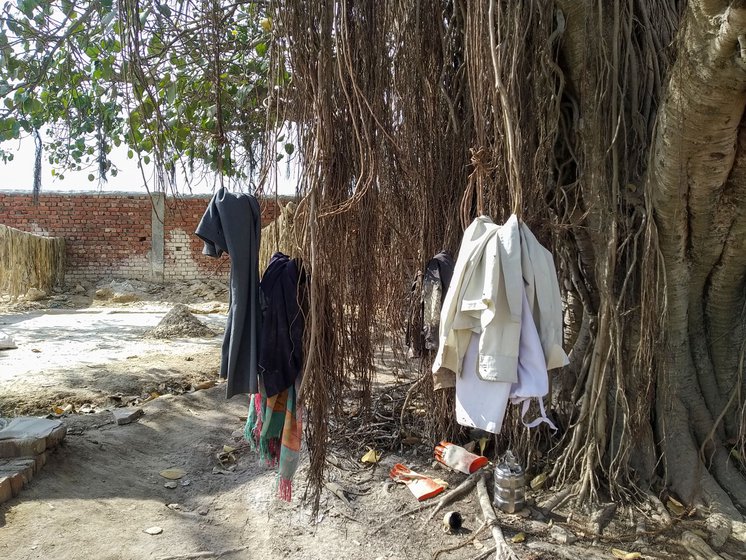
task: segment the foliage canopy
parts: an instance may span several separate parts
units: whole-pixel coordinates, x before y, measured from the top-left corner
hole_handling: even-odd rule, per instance
[[[269,88],[288,84],[290,76],[285,70],[270,76],[268,61],[273,44],[272,24],[260,2],[221,0],[194,3],[190,0],[18,0],[5,3],[0,18],[0,142],[34,134],[37,141],[37,189],[42,146],[55,171],[90,169],[89,180],[118,173],[109,156],[113,146],[127,145],[129,157],[145,163],[156,162],[158,188],[166,185],[181,164],[187,172],[211,171],[244,179],[257,169],[269,112],[265,102]],[[13,154],[1,154],[7,163]]]

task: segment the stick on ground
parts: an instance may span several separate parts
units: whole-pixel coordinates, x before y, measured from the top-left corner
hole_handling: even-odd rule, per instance
[[[479,477],[477,481],[477,486],[478,500],[482,510],[485,519],[485,523],[491,527],[493,537],[496,544],[497,555],[496,556],[497,560],[519,560],[517,556],[510,547],[506,541],[499,525],[488,494],[485,481],[483,477]]]
[[[451,491],[440,498],[435,509],[429,516],[427,520],[428,522],[447,506],[469,494],[474,487],[478,480],[483,480],[484,471],[480,470],[473,473],[458,486]]]

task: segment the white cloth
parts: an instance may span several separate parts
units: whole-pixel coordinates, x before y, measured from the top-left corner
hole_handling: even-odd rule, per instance
[[[449,289],[444,300],[439,333],[440,342],[433,366],[433,372],[442,387],[455,385],[455,376],[462,371],[462,363],[472,332],[480,333],[478,364],[478,373],[481,379],[514,383],[517,379],[517,364],[520,333],[521,264],[520,239],[517,222],[499,229],[487,216],[480,216],[465,231]]]
[[[534,321],[525,291],[522,300],[522,317],[518,372],[518,382],[512,385],[510,395],[510,402],[517,405],[523,403],[521,417],[524,425],[530,428],[535,427],[542,423],[547,423],[552,430],[556,430],[555,425],[547,418],[542,398],[549,393],[549,382],[546,362],[540,336]],[[532,398],[537,399],[541,416],[530,422],[526,422],[525,418]]]
[[[508,382],[483,381],[477,374],[477,368],[480,334],[472,333],[463,361],[463,372],[456,382],[456,419],[459,424],[464,426],[481,429],[491,433],[499,433],[501,429],[508,403],[512,384]]]
[[[526,294],[542,347],[544,351],[547,369],[553,369],[569,365],[569,359],[562,347],[563,337],[562,304],[556,270],[551,252],[541,245],[525,223],[520,223],[521,251],[521,263]]]
[[[478,375],[482,380],[515,383],[518,378],[518,361],[521,331],[522,299],[526,293],[548,369],[565,366],[569,361],[562,347],[562,310],[558,282],[551,253],[541,246],[525,224],[521,224],[514,214],[502,227],[496,226],[489,217],[479,216],[465,231],[451,283],[443,303],[439,336],[439,347],[432,367],[436,388],[454,386],[463,366],[463,361],[473,333],[479,333]]]
[[[468,427],[478,428],[493,433],[500,433],[508,403],[523,404],[522,417],[527,427],[534,427],[544,422],[549,424],[552,429],[557,429],[545,415],[542,398],[548,393],[549,387],[548,376],[544,354],[539,335],[533,320],[525,290],[522,295],[522,307],[519,352],[516,383],[485,381],[478,376],[477,358],[479,354],[480,340],[479,334],[473,332],[464,356],[462,374],[456,380],[456,414],[458,423]],[[541,415],[532,422],[526,423],[525,418],[532,398],[538,398]]]

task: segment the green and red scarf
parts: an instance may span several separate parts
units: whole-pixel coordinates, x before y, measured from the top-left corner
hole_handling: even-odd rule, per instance
[[[278,465],[278,496],[285,501],[290,501],[292,494],[292,478],[298,466],[302,434],[302,410],[296,404],[296,388],[292,386],[276,395],[268,398],[262,392],[250,395],[250,408],[243,436],[256,448],[258,447],[260,458],[266,460],[270,466]]]

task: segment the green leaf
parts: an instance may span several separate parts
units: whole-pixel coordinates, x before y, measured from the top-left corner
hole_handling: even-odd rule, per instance
[[[262,42],[263,43],[258,43],[255,48],[256,53],[261,57],[263,57],[267,52],[268,48],[267,44]]]
[[[89,179],[87,180],[91,182],[95,180],[95,176],[93,174],[89,174],[87,178]]]
[[[295,148],[293,144],[291,143],[287,143],[284,145],[284,149],[285,151],[288,155],[292,155],[294,151]]]

